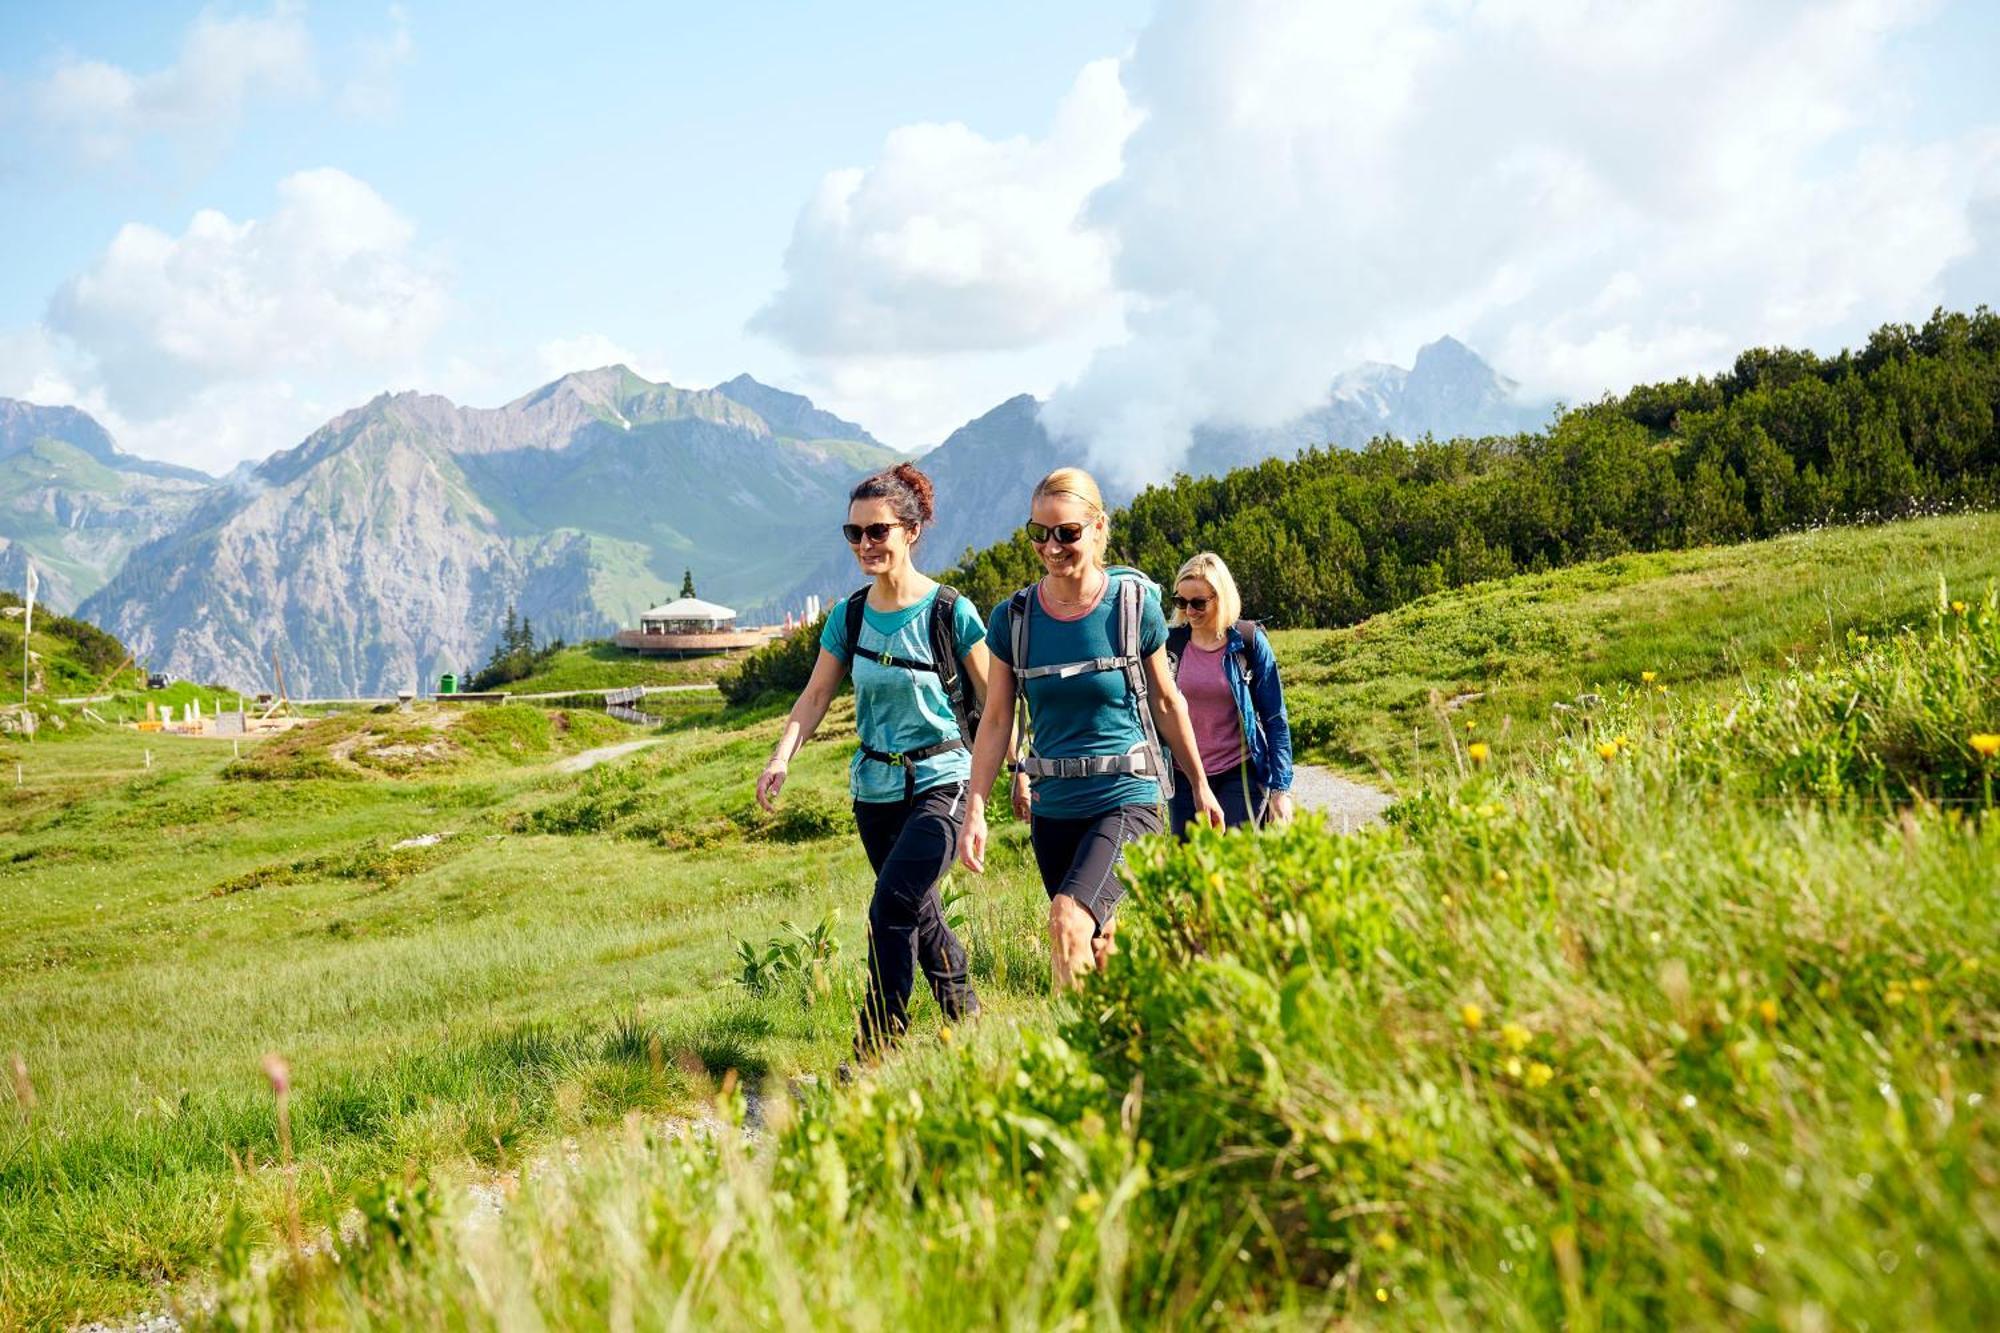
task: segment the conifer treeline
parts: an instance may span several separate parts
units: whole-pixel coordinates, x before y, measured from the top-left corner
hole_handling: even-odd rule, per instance
[[[1326,447],[1211,478],[1180,478],[1142,493],[1113,519],[1112,556],[1165,582],[1188,555],[1207,548],[1222,554],[1239,581],[1247,613],[1279,626],[1340,626],[1443,588],[1615,554],[1740,541],[1821,523],[1877,519],[1945,507],[1992,507],[2000,496],[2000,318],[1983,306],[1970,315],[1938,311],[1923,326],[1885,325],[1860,349],[1829,358],[1787,349],[1747,350],[1725,374],[1651,385],[1564,413],[1546,432],[1506,438],[1374,442],[1358,452]],[[1032,549],[1019,534],[939,576],[988,607],[1041,573]]]

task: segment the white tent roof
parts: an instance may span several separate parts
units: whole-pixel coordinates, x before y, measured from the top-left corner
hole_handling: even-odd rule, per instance
[[[737,613],[733,609],[696,598],[681,598],[643,612],[642,618],[648,620],[704,620],[733,619]]]

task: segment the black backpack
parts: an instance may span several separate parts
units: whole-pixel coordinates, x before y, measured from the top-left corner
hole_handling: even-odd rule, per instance
[[[861,588],[845,599],[845,637],[850,663],[855,656],[866,657],[882,665],[938,675],[950,703],[964,748],[971,749],[981,720],[981,706],[958,657],[953,613],[960,594],[952,587],[939,585],[932,607],[927,631],[932,661],[916,661],[861,647],[858,643],[870,587]]]

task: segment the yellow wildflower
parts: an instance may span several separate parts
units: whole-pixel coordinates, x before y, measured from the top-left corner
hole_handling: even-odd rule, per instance
[[[940,1025],[939,1032],[940,1041],[945,1044],[949,1044],[953,1038],[953,1033],[950,1025]]]
[[[1478,1030],[1483,1024],[1483,1010],[1479,1005],[1467,1003],[1461,1006],[1459,1015],[1464,1026],[1470,1030]]]
[[[1510,873],[1505,869],[1496,867],[1492,872],[1492,880],[1497,885],[1506,885],[1510,880]]]
[[[1533,1041],[1533,1034],[1527,1027],[1516,1022],[1509,1022],[1503,1025],[1500,1035],[1504,1044],[1511,1050],[1518,1052],[1523,1050]]]
[[[1469,734],[1475,731],[1476,727],[1476,720],[1469,718],[1465,722],[1465,731]]]
[[[1967,604],[1961,600],[1953,600],[1950,605],[1954,614],[1964,616],[1967,610]]]
[[[1757,1007],[1760,1016],[1767,1025],[1774,1025],[1777,1021],[1779,1014],[1779,1007],[1775,1001],[1768,998],[1759,1002]]]
[[[1467,749],[1468,756],[1475,764],[1484,764],[1490,757],[1490,748],[1486,742],[1481,741],[1471,743]]]
[[[1974,733],[1970,738],[1971,747],[1982,757],[1990,759],[2000,754],[2000,733]]]
[[[1619,747],[1615,741],[1607,741],[1599,744],[1596,748],[1598,753],[1601,758],[1608,761],[1614,759],[1619,752]]]
[[[1517,1056],[1511,1056],[1507,1061],[1504,1067],[1506,1073],[1509,1077],[1517,1079],[1522,1078],[1524,1071],[1523,1061]]]
[[[1657,678],[1657,672],[1651,670],[1641,671],[1641,679],[1643,683],[1652,684]]]
[[[1538,1061],[1529,1064],[1525,1080],[1526,1086],[1532,1089],[1542,1087],[1552,1080],[1554,1070],[1548,1064]]]
[[[1908,983],[1908,987],[1913,993],[1920,994],[1928,993],[1934,985],[1929,978],[1915,978]]]
[[[1668,693],[1668,689],[1666,685],[1662,684],[1657,684],[1655,688],[1656,693],[1663,696]]]

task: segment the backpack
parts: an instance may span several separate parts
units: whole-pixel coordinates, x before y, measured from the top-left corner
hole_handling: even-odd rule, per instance
[[[1237,655],[1239,672],[1246,686],[1251,683],[1253,674],[1247,649],[1261,629],[1260,622],[1245,619],[1236,621],[1233,627],[1245,644],[1246,651]],[[1177,680],[1183,656],[1191,639],[1191,628],[1185,624],[1169,628],[1165,646],[1170,664]]]
[[[981,721],[981,706],[959,659],[953,616],[959,595],[955,589],[942,585],[937,588],[927,627],[931,661],[918,661],[859,646],[869,587],[864,587],[847,597],[843,613],[850,668],[854,657],[864,657],[886,666],[939,675],[960,734],[905,753],[884,753],[862,744],[859,748],[868,759],[906,769],[906,796],[914,791],[914,763],[956,749],[970,749]]]
[[[1158,587],[1140,571],[1121,566],[1107,568],[1107,577],[1115,577],[1114,657],[1028,667],[1029,603],[1035,585],[1014,592],[1008,603],[1008,621],[1016,700],[1018,734],[1022,737],[1023,755],[1012,767],[1032,777],[1076,778],[1125,773],[1157,779],[1165,796],[1171,797],[1174,789],[1173,768],[1166,763],[1150,706],[1150,692],[1138,646],[1145,597],[1158,594]],[[1108,671],[1122,671],[1140,724],[1142,739],[1129,753],[1118,755],[1053,758],[1034,755],[1026,682],[1039,677],[1066,677]]]

